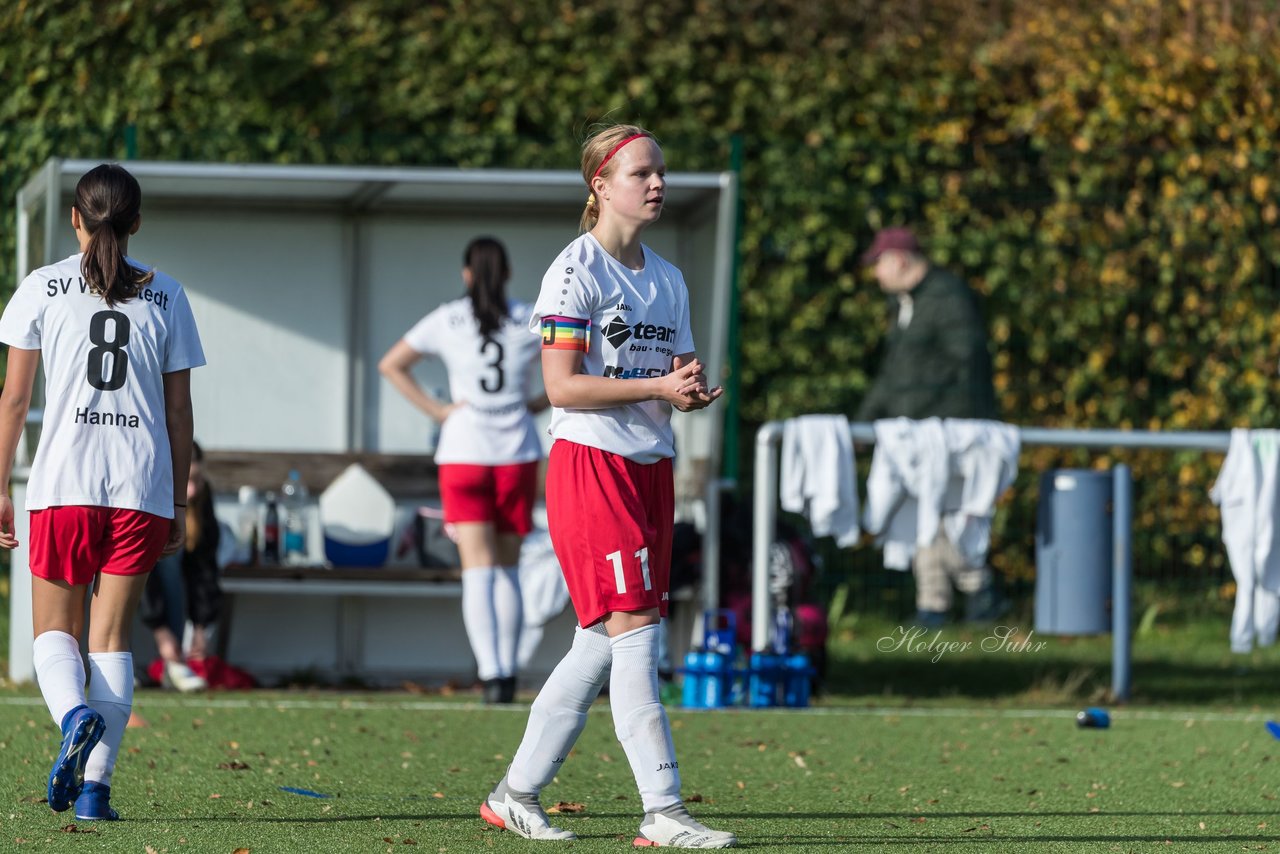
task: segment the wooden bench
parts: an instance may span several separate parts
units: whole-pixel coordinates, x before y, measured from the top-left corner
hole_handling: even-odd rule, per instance
[[[430,569],[415,567],[232,566],[226,568],[221,579],[225,598],[217,644],[222,657],[269,683],[301,675],[323,682],[359,681],[377,686],[406,682],[465,682],[474,676],[474,664],[461,616],[461,569]],[[438,502],[437,469],[429,457],[417,455],[220,452],[206,453],[206,470],[219,495],[222,512],[228,513],[238,487],[250,484],[260,492],[277,491],[291,469],[298,470],[312,495],[318,495],[349,463],[360,462],[402,503]],[[542,640],[520,679],[525,688],[541,684],[569,648],[577,621],[571,606],[545,625]],[[694,608],[684,607],[670,633],[672,655],[682,657],[688,646]],[[673,591],[673,600],[692,601],[694,590]]]

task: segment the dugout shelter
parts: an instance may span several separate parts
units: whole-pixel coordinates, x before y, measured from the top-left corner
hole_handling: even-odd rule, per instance
[[[278,471],[296,463],[314,491],[326,486],[305,470],[307,457],[411,459],[428,455],[429,422],[380,379],[378,358],[428,310],[465,292],[460,277],[463,249],[472,237],[489,234],[506,244],[512,264],[511,295],[531,302],[554,255],[574,237],[587,191],[576,171],[363,167],[128,161],[143,190],[143,226],[130,242],[130,254],[177,277],[189,293],[209,363],[191,374],[197,438],[210,456],[221,518],[231,523],[238,481],[259,478],[263,487],[279,486]],[[441,597],[310,597],[300,598],[281,589],[238,595],[228,657],[257,672],[368,668],[388,678],[456,676],[454,661],[470,661],[456,599]],[[664,217],[646,232],[646,244],[682,269],[689,287],[696,346],[714,375],[726,365],[737,185],[733,172],[669,174]],[[17,194],[17,277],[79,251],[69,221],[75,183],[99,161],[52,158],[36,171]],[[677,414],[677,506],[702,522],[707,480],[720,470],[721,410]],[[30,582],[25,549],[16,550],[12,559],[10,675],[15,681],[31,681]],[[40,389],[13,478],[20,537],[25,543],[24,475],[39,432]],[[553,626],[544,643],[547,672],[571,640],[572,619]],[[441,363],[424,359],[415,370],[425,388],[448,388]],[[218,459],[235,459],[228,472],[221,480]]]

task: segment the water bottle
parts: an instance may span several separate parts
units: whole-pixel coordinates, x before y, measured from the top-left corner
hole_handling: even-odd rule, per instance
[[[278,565],[280,561],[280,534],[279,515],[277,499],[274,492],[267,492],[266,497],[266,508],[263,528],[262,547],[262,563],[266,565]]]
[[[752,654],[750,661],[749,696],[749,704],[753,707],[773,707],[779,705],[778,696],[780,684],[780,673],[783,661],[782,656],[764,652],[757,652]]]
[[[728,655],[720,652],[709,651],[703,654],[704,669],[701,684],[701,705],[705,708],[720,708],[726,705],[728,695],[730,668],[730,659]]]
[[[803,654],[798,653],[788,656],[785,660],[785,692],[784,701],[786,706],[796,708],[809,706],[811,669],[807,656]]]
[[[290,470],[288,478],[281,487],[281,501],[284,515],[283,522],[283,541],[284,563],[294,565],[306,563],[307,559],[305,510],[307,491],[298,470]]]
[[[258,525],[259,503],[257,490],[253,486],[245,485],[240,487],[238,495],[239,504],[236,533],[242,565],[254,566],[258,561]]]
[[[701,708],[703,675],[702,653],[695,651],[689,651],[685,657],[685,664],[683,670],[682,705],[686,708]]]

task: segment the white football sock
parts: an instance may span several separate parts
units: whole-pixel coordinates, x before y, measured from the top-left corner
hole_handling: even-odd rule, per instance
[[[609,675],[611,658],[609,640],[600,624],[588,629],[577,628],[571,649],[558,664],[532,704],[525,734],[506,775],[508,786],[515,791],[536,795],[552,781],[586,724],[588,711]]]
[[[56,726],[60,727],[68,712],[81,705],[85,705],[85,670],[78,641],[70,634],[59,631],[45,631],[35,638],[33,645],[33,663],[38,683],[47,706]]]
[[[493,596],[496,570],[492,567],[472,567],[462,571],[462,608],[464,624],[477,666],[479,680],[485,681],[497,678],[499,674],[499,664],[497,646],[497,630]]]
[[[613,663],[610,684],[610,702],[617,736],[630,762],[645,811],[654,812],[680,802],[681,783],[668,718],[659,698],[657,671],[659,626],[655,624],[630,631],[611,639]]]
[[[523,608],[518,567],[501,567],[495,573],[493,584],[493,605],[496,623],[496,643],[499,677],[509,677],[515,675],[517,668],[517,656],[523,619]]]
[[[132,709],[134,682],[132,654],[128,652],[91,653],[89,655],[90,678],[87,701],[89,706],[102,715],[106,725],[103,737],[90,754],[85,767],[85,779],[110,785],[118,753]]]

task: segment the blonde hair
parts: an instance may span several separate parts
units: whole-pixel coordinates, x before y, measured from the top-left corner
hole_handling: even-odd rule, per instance
[[[620,144],[632,137],[643,136],[656,141],[656,137],[650,132],[636,125],[618,124],[599,131],[587,139],[583,145],[581,166],[583,178],[587,185],[589,193],[580,221],[580,234],[590,231],[599,220],[599,202],[591,185],[593,180],[597,175],[607,177],[611,174],[613,166],[612,157]]]

